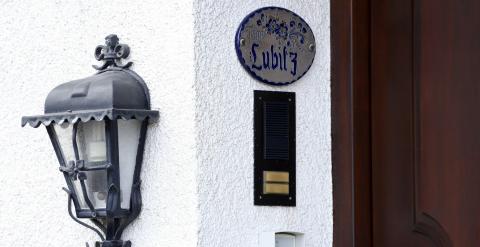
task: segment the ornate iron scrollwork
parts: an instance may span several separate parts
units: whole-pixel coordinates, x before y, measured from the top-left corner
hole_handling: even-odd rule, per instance
[[[97,70],[103,70],[109,67],[117,67],[125,69],[129,68],[134,62],[129,62],[124,65],[121,63],[121,59],[124,59],[128,57],[130,53],[130,49],[128,45],[124,44],[120,44],[118,36],[114,34],[109,34],[105,39],[105,45],[98,45],[95,50],[95,58],[99,61],[104,61],[104,64],[100,66],[94,65],[92,66]]]

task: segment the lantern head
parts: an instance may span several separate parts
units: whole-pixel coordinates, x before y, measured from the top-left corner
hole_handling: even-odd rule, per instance
[[[90,218],[97,228],[87,226],[96,231],[104,241],[98,246],[130,246],[130,241],[124,242],[119,239],[126,226],[137,217],[141,210],[140,174],[148,123],[158,120],[159,112],[150,109],[149,90],[141,77],[129,69],[131,62],[124,65],[120,65],[120,59],[128,57],[130,47],[118,43],[117,35],[109,35],[106,39],[106,45],[97,47],[95,53],[96,60],[104,60],[104,66],[93,66],[99,71],[95,75],[62,84],[53,89],[47,96],[43,115],[22,117],[22,126],[28,124],[35,128],[43,124],[46,128],[59,162],[59,169],[65,178],[67,186],[66,190],[69,195],[69,212],[74,220],[84,225],[78,218]],[[74,206],[76,218],[70,210],[72,202]]]

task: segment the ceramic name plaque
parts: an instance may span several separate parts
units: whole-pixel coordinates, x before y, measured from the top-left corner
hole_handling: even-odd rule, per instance
[[[289,10],[277,7],[266,7],[257,10],[248,15],[241,23],[237,31],[235,42],[236,52],[241,64],[253,77],[265,83],[273,85],[286,85],[294,82],[302,77],[309,69],[313,62],[316,50],[314,34],[309,26],[301,17]]]

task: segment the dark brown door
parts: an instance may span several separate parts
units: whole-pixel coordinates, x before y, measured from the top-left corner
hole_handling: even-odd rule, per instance
[[[371,110],[371,196],[372,242],[375,247],[421,247],[437,246],[480,247],[480,0],[372,0],[370,7],[370,18]]]

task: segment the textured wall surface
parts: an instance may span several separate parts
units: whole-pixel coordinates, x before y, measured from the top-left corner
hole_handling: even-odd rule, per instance
[[[304,0],[263,1],[249,0],[225,1],[211,0],[199,0],[194,4],[195,26],[196,119],[197,123],[199,200],[200,216],[199,247],[258,247],[258,235],[264,231],[295,231],[305,233],[306,246],[311,247],[332,246],[332,198],[330,122],[330,101],[329,0],[310,1]],[[315,35],[317,44],[317,52],[313,66],[305,76],[293,85],[284,87],[270,87],[254,80],[243,69],[237,60],[233,41],[237,27],[244,17],[253,10],[265,6],[278,6],[290,9],[304,18],[310,25]],[[296,208],[280,207],[263,207],[253,206],[253,93],[254,89],[291,91],[296,92],[297,108],[297,203]]]
[[[193,81],[194,75],[193,22],[193,1],[109,1],[87,0],[78,1],[43,0],[15,1],[0,1],[0,49],[2,65],[0,69],[0,113],[2,117],[0,124],[0,215],[0,246],[58,247],[85,246],[85,241],[93,242],[96,238],[95,234],[69,219],[66,208],[67,196],[61,189],[64,184],[63,177],[58,170],[58,164],[45,129],[20,128],[20,118],[22,114],[37,114],[43,112],[43,101],[49,91],[59,83],[88,76],[96,72],[89,66],[98,62],[92,57],[96,45],[103,43],[103,38],[110,33],[117,33],[122,41],[130,45],[132,52],[133,69],[144,78],[151,90],[153,108],[161,110],[161,121],[151,127],[146,146],[144,169],[142,173],[144,206],[141,216],[124,232],[124,239],[131,239],[136,247],[173,247],[196,246],[197,234],[196,158],[194,131],[194,98]]]

